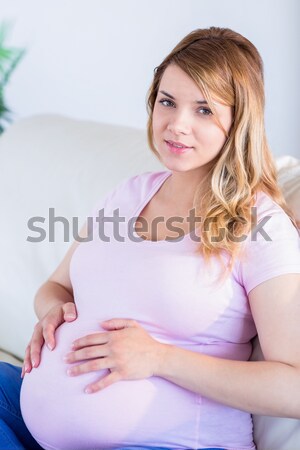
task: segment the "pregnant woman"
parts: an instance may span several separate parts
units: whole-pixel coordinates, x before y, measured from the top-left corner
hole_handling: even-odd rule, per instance
[[[74,242],[59,266],[38,291],[35,300],[35,310],[39,320],[27,349],[22,370],[5,363],[0,364],[2,391],[0,401],[0,448],[42,448],[50,450],[154,449],[177,450],[198,449],[255,450],[251,413],[300,419],[300,370],[299,339],[300,265],[299,234],[277,184],[274,164],[266,139],[264,125],[264,91],[262,61],[257,49],[245,38],[232,30],[212,27],[193,31],[182,40],[155,70],[148,96],[148,138],[150,148],[167,169],[159,172],[146,172],[124,180],[95,206],[80,234],[85,242]],[[265,361],[250,362],[251,340],[258,333]]]

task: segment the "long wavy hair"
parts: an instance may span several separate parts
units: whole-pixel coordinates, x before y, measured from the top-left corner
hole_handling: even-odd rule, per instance
[[[236,236],[247,235],[251,228],[251,208],[255,203],[256,192],[262,191],[271,196],[283,209],[295,224],[292,214],[287,206],[278,184],[275,164],[267,142],[264,120],[265,97],[264,88],[263,62],[258,50],[248,39],[228,28],[211,27],[207,29],[196,29],[183,38],[154,71],[154,77],[147,95],[147,103],[148,119],[147,128],[148,144],[155,155],[160,159],[153,140],[153,111],[160,83],[165,70],[171,64],[176,64],[198,85],[213,113],[213,117],[224,132],[227,139],[220,152],[215,159],[207,176],[196,191],[193,204],[197,214],[202,218],[202,224],[209,223],[209,227],[201,226],[201,242],[199,250],[207,263],[213,255],[219,257],[225,252],[230,258],[227,270],[231,271],[235,259],[242,247]],[[222,127],[213,102],[213,98],[233,108],[233,120],[229,133]],[[206,187],[204,196],[199,191],[204,182]],[[221,229],[223,239],[214,239]]]

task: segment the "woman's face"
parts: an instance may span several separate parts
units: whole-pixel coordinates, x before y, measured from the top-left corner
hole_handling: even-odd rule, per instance
[[[223,131],[216,122],[201,91],[192,79],[180,68],[174,64],[170,64],[166,69],[162,77],[153,111],[153,140],[161,161],[169,170],[182,172],[199,169],[202,173],[209,167],[209,163],[218,155],[226,139]],[[225,130],[229,131],[233,117],[232,107],[223,105],[218,102],[214,102],[221,123]],[[167,141],[172,141],[187,146],[188,149],[175,148]]]

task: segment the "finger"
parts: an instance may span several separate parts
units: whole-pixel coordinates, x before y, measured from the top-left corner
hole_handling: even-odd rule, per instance
[[[50,350],[53,350],[55,346],[55,331],[57,327],[57,325],[52,323],[53,322],[47,322],[43,327],[43,337],[46,344]]]
[[[30,351],[30,343],[26,348],[24,358],[22,369],[22,377],[24,376],[25,372],[28,373],[30,372],[32,367],[31,368]]]
[[[85,388],[85,392],[91,394],[89,393],[94,393],[103,389],[118,381],[122,380],[122,378],[120,374],[116,371],[112,372],[108,375],[97,382],[91,385],[89,385]]]
[[[55,346],[55,332],[58,327],[64,322],[64,312],[62,307],[58,308],[60,309],[54,308],[52,308],[52,309],[46,316],[43,322],[43,332],[45,340],[49,349],[53,350]]]
[[[78,349],[82,347],[86,347],[99,344],[103,344],[108,343],[109,339],[109,333],[101,332],[100,333],[96,333],[90,334],[74,341],[72,345],[73,350],[74,349]]]
[[[109,353],[108,346],[104,344],[101,345],[88,347],[86,347],[82,348],[82,349],[71,352],[64,356],[63,361],[69,363],[73,363],[73,362],[85,360],[95,358],[99,358],[108,356]]]
[[[71,367],[67,370],[67,375],[72,376],[76,376],[87,373],[95,371],[97,371],[105,369],[109,369],[113,367],[112,361],[107,357],[105,358],[100,358],[92,360],[86,363],[81,364]]]
[[[55,346],[55,331],[64,321],[64,316],[63,318],[64,313],[62,308],[58,309],[60,310],[55,309],[51,311],[47,315],[43,321],[43,334],[45,341],[47,345],[50,350],[53,350]]]
[[[22,379],[25,373],[25,359],[23,362],[21,374],[21,377]]]
[[[35,327],[33,335],[31,340],[30,351],[30,355],[31,363],[32,367],[36,367],[39,365],[40,361],[40,354],[44,341],[44,339],[41,326],[40,324],[36,324],[40,326]]]
[[[27,362],[26,366],[24,362],[22,366],[21,378],[23,378],[24,377],[25,373],[29,373],[31,370],[31,363],[30,366]]]
[[[25,371],[24,366],[23,364],[21,374],[21,378],[23,378],[25,374]]]
[[[100,323],[103,328],[111,329],[112,330],[116,330],[129,327],[134,327],[138,326],[138,324],[135,320],[129,319],[112,319]]]
[[[64,319],[67,321],[72,321],[76,319],[77,317],[77,312],[76,308],[75,303],[69,302],[63,306]]]

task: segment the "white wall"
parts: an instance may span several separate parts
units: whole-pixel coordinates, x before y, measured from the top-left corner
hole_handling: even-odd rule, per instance
[[[300,71],[299,50],[300,35],[298,25],[300,2],[296,0],[199,0],[104,0],[0,0],[0,20],[9,19],[15,22],[9,41],[10,45],[25,46],[29,51],[11,79],[6,94],[7,104],[16,114],[16,118],[47,112],[64,114],[74,117],[145,128],[147,118],[145,104],[146,95],[154,69],[181,38],[194,29],[213,25],[231,28],[243,34],[257,46],[265,62],[266,93],[267,97],[266,118],[268,137],[274,154],[300,155],[300,129],[298,116]]]

